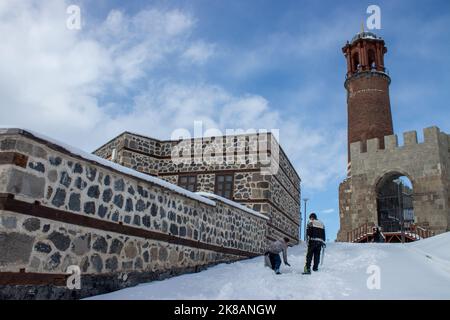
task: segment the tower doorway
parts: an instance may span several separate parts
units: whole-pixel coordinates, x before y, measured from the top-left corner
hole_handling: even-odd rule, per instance
[[[383,232],[399,232],[409,230],[413,227],[414,223],[413,190],[413,186],[411,180],[407,177],[399,173],[389,173],[382,178],[377,185],[377,202],[378,224],[382,229]]]

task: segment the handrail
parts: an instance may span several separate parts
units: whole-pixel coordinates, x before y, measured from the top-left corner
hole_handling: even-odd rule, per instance
[[[348,232],[347,233],[347,241],[350,242],[354,242],[359,239],[372,233],[368,231],[370,230],[370,229],[373,225],[373,223],[369,223],[367,222],[363,224],[352,230]]]
[[[355,242],[364,237],[372,234],[371,229],[374,225],[374,223],[369,223],[367,222],[347,232],[347,242]],[[408,237],[413,238],[417,240],[424,239],[434,236],[434,232],[431,231],[421,226],[414,224],[412,224],[404,228],[404,232],[408,234]]]

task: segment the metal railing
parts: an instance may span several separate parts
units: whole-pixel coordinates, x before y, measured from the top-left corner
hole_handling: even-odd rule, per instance
[[[375,227],[374,223],[364,223],[358,227],[348,232],[347,233],[347,242],[358,242],[369,241],[369,237],[373,235],[373,228]],[[434,236],[434,232],[416,224],[410,223],[404,225],[404,234],[412,240],[416,240],[425,239]],[[390,228],[385,229],[386,225],[383,225],[382,232],[389,233],[394,233],[398,234],[401,232],[396,223],[396,228],[388,229]]]
[[[385,67],[383,71],[380,71],[375,68],[371,68],[370,70],[358,70],[350,74],[347,73],[345,76],[345,78],[346,80],[358,74],[366,72],[371,72],[384,74],[388,76],[390,76],[390,74],[388,68]]]
[[[363,239],[363,238],[369,236],[367,235],[372,234],[372,229],[375,225],[372,223],[365,223],[360,226],[347,233],[347,241],[350,242],[356,242]]]

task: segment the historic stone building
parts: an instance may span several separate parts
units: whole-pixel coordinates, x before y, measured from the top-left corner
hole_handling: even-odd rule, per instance
[[[278,239],[287,236],[295,243],[299,242],[300,216],[300,178],[273,134],[245,134],[189,139],[174,141],[163,141],[128,132],[124,132],[93,152],[97,155],[138,171],[155,176],[194,192],[213,193],[247,206],[269,217],[270,221],[267,236],[268,240]]]
[[[188,272],[195,272],[218,263],[235,261],[263,254],[267,247],[267,240],[287,236],[294,242],[298,242],[300,179],[272,134],[250,134],[226,137],[223,142],[222,137],[176,141],[161,141],[128,133],[122,134],[95,152],[104,158],[84,152],[23,129],[0,129],[0,299],[31,299],[80,298]],[[221,153],[226,153],[227,161],[220,159]],[[80,287],[75,287],[78,274]]]
[[[370,241],[373,226],[380,226],[387,235],[389,241],[399,241],[402,232],[407,242],[448,231],[450,224],[450,136],[442,132],[436,126],[423,129],[424,141],[419,142],[415,131],[403,133],[404,140],[403,145],[399,145],[397,135],[393,134],[393,128],[389,95],[390,77],[387,72],[384,61],[384,55],[387,51],[383,40],[371,32],[363,32],[356,35],[343,49],[347,62],[347,74],[345,84],[347,92],[348,120],[348,159],[347,178],[339,185],[340,230],[337,237],[338,241]],[[405,186],[400,178],[409,180],[411,186]]]
[[[65,299],[86,297],[157,279],[162,279],[182,273],[198,271],[214,264],[239,260],[263,254],[265,250],[270,221],[269,217],[247,207],[209,193],[199,195],[155,177],[147,175],[65,145],[25,130],[17,129],[0,129],[0,299]],[[75,287],[76,282],[70,282],[76,275],[80,276],[80,288]]]

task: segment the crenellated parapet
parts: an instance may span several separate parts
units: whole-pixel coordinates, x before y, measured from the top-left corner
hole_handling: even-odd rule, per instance
[[[340,207],[340,222],[341,226],[338,239],[345,242],[346,233],[368,222],[376,226],[379,222],[379,216],[377,200],[379,184],[387,178],[397,176],[405,176],[411,181],[415,223],[428,229],[436,234],[448,231],[450,222],[450,195],[448,191],[450,186],[450,159],[449,146],[450,136],[442,131],[437,126],[433,126],[423,129],[423,141],[419,141],[417,131],[408,131],[403,133],[403,141],[401,145],[397,135],[389,135],[384,137],[384,149],[379,138],[355,142],[350,145],[351,160],[347,179],[342,182],[339,189]]]
[[[433,147],[440,145],[448,144],[448,135],[440,131],[439,127],[433,126],[432,127],[424,128],[423,133],[424,138],[423,142],[419,142],[418,139],[417,131],[408,131],[403,133],[403,145],[399,144],[397,134],[384,136],[384,148],[381,147],[382,145],[379,138],[367,139],[369,140],[351,143],[350,148],[351,160],[356,160],[362,157],[365,158],[369,157],[374,154],[379,153],[391,154],[397,151],[403,151],[408,148],[422,148]]]

